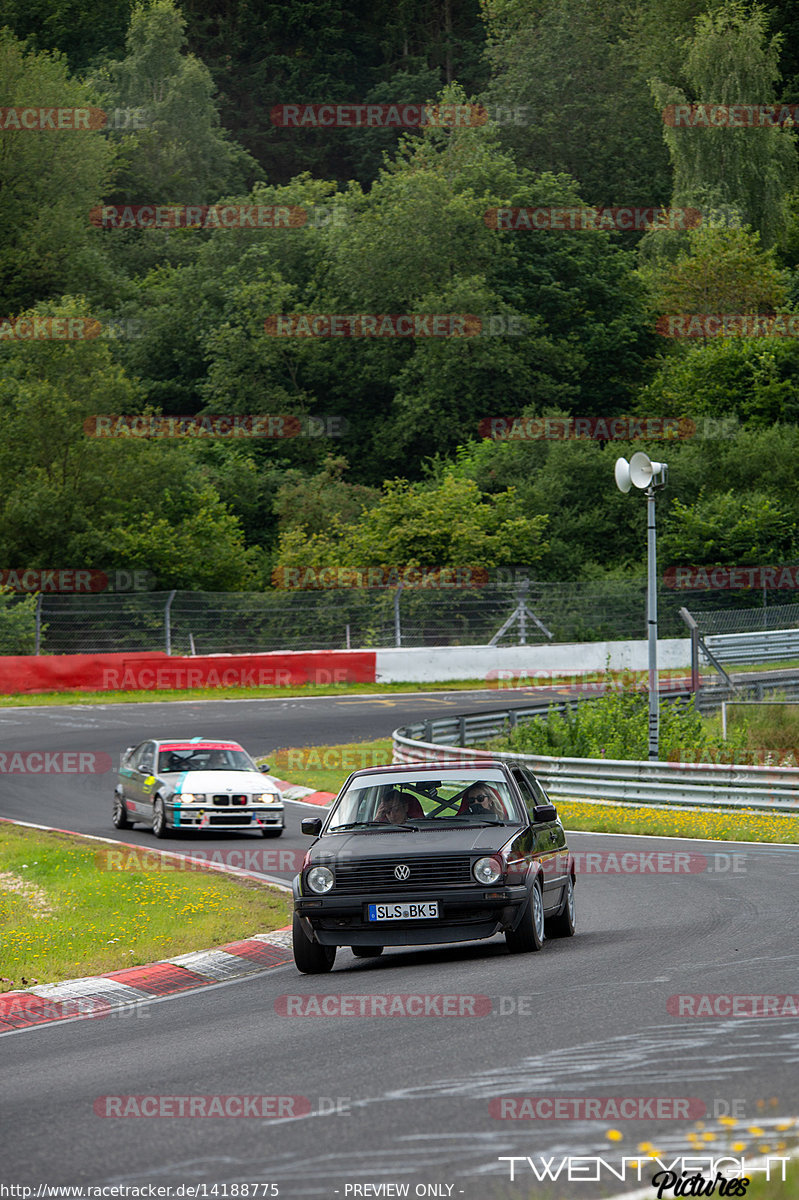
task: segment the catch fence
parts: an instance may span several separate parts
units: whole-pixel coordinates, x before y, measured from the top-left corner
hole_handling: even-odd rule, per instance
[[[40,594],[36,603],[36,635],[19,651],[4,646],[2,652],[60,654],[139,651],[164,651],[179,655],[460,645],[510,645],[635,640],[646,638],[646,579],[638,577],[584,582],[493,580],[480,587],[446,588],[385,587],[302,590],[272,589],[250,593],[180,591],[120,592],[81,595]],[[678,609],[688,604],[704,636],[744,629],[785,628],[799,623],[799,605],[776,605],[768,609],[734,607],[730,597],[711,592],[678,593],[663,586],[658,595],[659,637],[685,637],[686,629]]]

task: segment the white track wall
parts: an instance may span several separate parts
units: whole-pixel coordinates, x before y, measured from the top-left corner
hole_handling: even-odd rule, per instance
[[[376,678],[378,682],[424,682],[471,679],[484,679],[487,686],[509,686],[518,673],[520,686],[538,683],[545,686],[550,676],[602,671],[608,666],[612,670],[646,671],[648,666],[648,642],[629,641],[507,647],[475,646],[376,649]],[[658,640],[658,671],[690,671],[691,642],[686,638]]]

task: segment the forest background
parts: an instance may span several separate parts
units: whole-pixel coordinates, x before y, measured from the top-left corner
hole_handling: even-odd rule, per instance
[[[538,580],[640,579],[645,560],[644,505],[616,492],[615,457],[639,449],[669,463],[669,486],[659,499],[659,565],[791,563],[799,560],[799,343],[792,337],[671,338],[657,332],[663,313],[796,313],[799,300],[799,185],[797,140],[789,118],[776,127],[678,129],[663,123],[662,109],[672,103],[786,105],[799,103],[799,3],[704,3],[694,0],[378,0],[226,3],[109,0],[81,11],[69,0],[0,0],[0,106],[98,106],[112,118],[105,128],[82,132],[0,129],[0,567],[146,570],[159,589],[268,590],[279,567],[477,565],[528,568]],[[284,313],[460,313],[502,316],[514,333],[462,338],[305,338],[269,336],[266,319]],[[84,428],[97,414],[293,414],[304,435],[279,439],[95,438]],[[281,127],[270,118],[275,106],[355,103],[483,104],[489,117],[483,124],[405,129]],[[291,229],[98,228],[89,215],[101,205],[214,205],[220,203],[301,206],[309,218]],[[496,207],[630,207],[697,208],[703,220],[691,230],[502,230],[484,216]],[[665,441],[525,437],[537,420],[579,417],[664,422],[684,435]],[[19,318],[100,320],[103,336],[77,342],[13,337]],[[484,436],[488,418],[520,419],[503,438]]]

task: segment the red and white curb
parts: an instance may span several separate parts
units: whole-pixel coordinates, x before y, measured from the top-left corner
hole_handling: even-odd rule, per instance
[[[56,984],[33,986],[24,990],[0,994],[0,1035],[32,1026],[67,1020],[107,1017],[117,1010],[145,1001],[239,978],[289,963],[292,959],[290,930],[285,929],[226,944],[216,949],[188,953],[154,963],[115,971],[105,975],[74,979]]]
[[[68,1020],[104,1017],[137,1003],[243,977],[292,962],[291,929],[285,928],[223,945],[218,948],[187,953],[146,965],[125,968],[99,976],[78,978],[55,984],[33,985],[22,990],[0,993],[0,1035],[33,1026]],[[96,835],[78,834],[73,831],[0,817],[2,823],[66,834],[77,839],[138,850],[139,846]],[[250,879],[290,892],[284,880],[227,865],[202,861],[202,868]],[[147,848],[147,853],[178,861],[190,857],[165,850]]]
[[[323,791],[318,791],[277,779],[271,775],[272,780],[278,785],[283,799],[323,806],[327,806],[336,798],[336,794]]]

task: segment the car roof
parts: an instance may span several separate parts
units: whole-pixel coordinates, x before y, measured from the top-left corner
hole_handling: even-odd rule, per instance
[[[205,739],[201,738],[183,739],[170,738],[162,740],[153,739],[160,750],[172,750],[176,751],[183,750],[206,749],[233,749],[240,750],[244,748],[238,743],[228,740]]]
[[[449,762],[444,761],[432,764],[425,762],[383,765],[359,769],[351,773],[351,777],[370,776],[384,773],[390,776],[395,774],[411,772],[417,774],[425,772],[433,774],[452,769],[465,770],[499,769],[508,770],[512,764],[500,759],[487,758],[478,760],[453,759]]]

